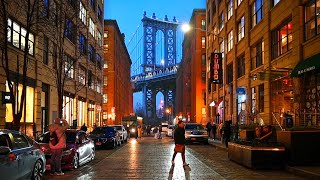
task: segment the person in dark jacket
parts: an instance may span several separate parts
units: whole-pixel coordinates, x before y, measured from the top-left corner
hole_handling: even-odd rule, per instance
[[[178,152],[180,152],[182,157],[183,164],[183,168],[190,171],[191,170],[189,166],[190,165],[186,163],[185,158],[185,142],[186,144],[185,136],[185,132],[183,120],[178,122],[178,126],[179,127],[175,128],[174,135],[175,146],[174,153],[172,159],[172,165],[169,173],[172,174],[173,174],[174,166],[175,165],[174,160]]]
[[[85,132],[87,131],[87,125],[86,127],[85,122],[81,127],[80,131],[81,130]]]

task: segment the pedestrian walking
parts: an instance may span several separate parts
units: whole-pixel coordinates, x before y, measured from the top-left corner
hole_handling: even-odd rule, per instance
[[[64,174],[61,170],[61,164],[62,152],[65,147],[66,149],[66,142],[65,131],[70,127],[67,121],[63,119],[61,121],[60,118],[56,118],[54,121],[54,123],[49,126],[50,136],[49,146],[51,150],[51,159],[53,162],[52,161],[51,174],[54,175],[64,175]],[[54,133],[57,139],[55,141],[57,142],[52,142],[54,141],[50,138],[54,136]]]
[[[218,127],[218,131],[220,135],[220,140],[223,141],[223,124],[221,121]]]
[[[138,138],[141,139],[142,135],[142,128],[140,124],[138,127]]]
[[[184,171],[185,170],[189,171],[192,169],[188,166],[190,165],[186,163],[185,156],[185,141],[186,143],[185,136],[185,132],[184,125],[183,121],[179,121],[178,123],[178,127],[175,129],[174,134],[174,138],[175,144],[174,153],[172,159],[172,165],[170,169],[170,174],[173,174],[175,163],[174,161],[177,154],[177,153],[181,153],[183,164]]]
[[[227,121],[225,121],[224,134],[225,139],[225,143],[226,147],[228,147],[228,143],[230,139],[231,131],[231,122],[233,121],[229,120]]]
[[[216,138],[216,133],[217,127],[215,123],[215,122],[212,121],[212,133],[214,141]]]
[[[81,126],[80,130],[84,131],[85,133],[87,130],[87,125],[86,127],[85,123]]]
[[[208,137],[211,138],[211,132],[212,126],[210,121],[209,120],[206,126]]]

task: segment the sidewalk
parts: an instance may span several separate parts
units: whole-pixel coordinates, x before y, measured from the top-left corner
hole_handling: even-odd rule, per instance
[[[286,165],[285,170],[296,175],[309,179],[320,179],[320,166],[292,166]],[[213,145],[216,148],[222,150],[226,152],[228,152],[228,148],[219,140],[217,140],[209,139],[209,144]]]

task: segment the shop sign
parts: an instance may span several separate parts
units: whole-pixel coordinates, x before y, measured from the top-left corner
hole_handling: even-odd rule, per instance
[[[2,104],[9,104],[13,103],[13,98],[14,100],[13,96],[10,95],[10,92],[2,92]]]
[[[222,84],[222,53],[211,53],[210,71],[211,81],[211,83],[218,84]]]
[[[236,89],[237,95],[245,95],[246,93],[246,89],[243,87],[239,87]]]

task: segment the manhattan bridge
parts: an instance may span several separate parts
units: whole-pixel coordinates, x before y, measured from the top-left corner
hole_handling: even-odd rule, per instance
[[[143,102],[135,102],[134,106],[138,105],[140,109],[143,109],[146,122],[153,124],[157,124],[161,121],[169,120],[169,117],[174,117],[171,115],[175,115],[175,106],[176,82],[177,72],[179,68],[179,62],[181,61],[183,33],[178,28],[179,24],[175,16],[172,20],[168,20],[167,14],[162,20],[156,17],[155,13],[150,17],[144,12],[141,22],[132,37],[127,44],[128,51],[132,60],[131,73],[131,81],[134,86],[134,93],[139,95]]]

